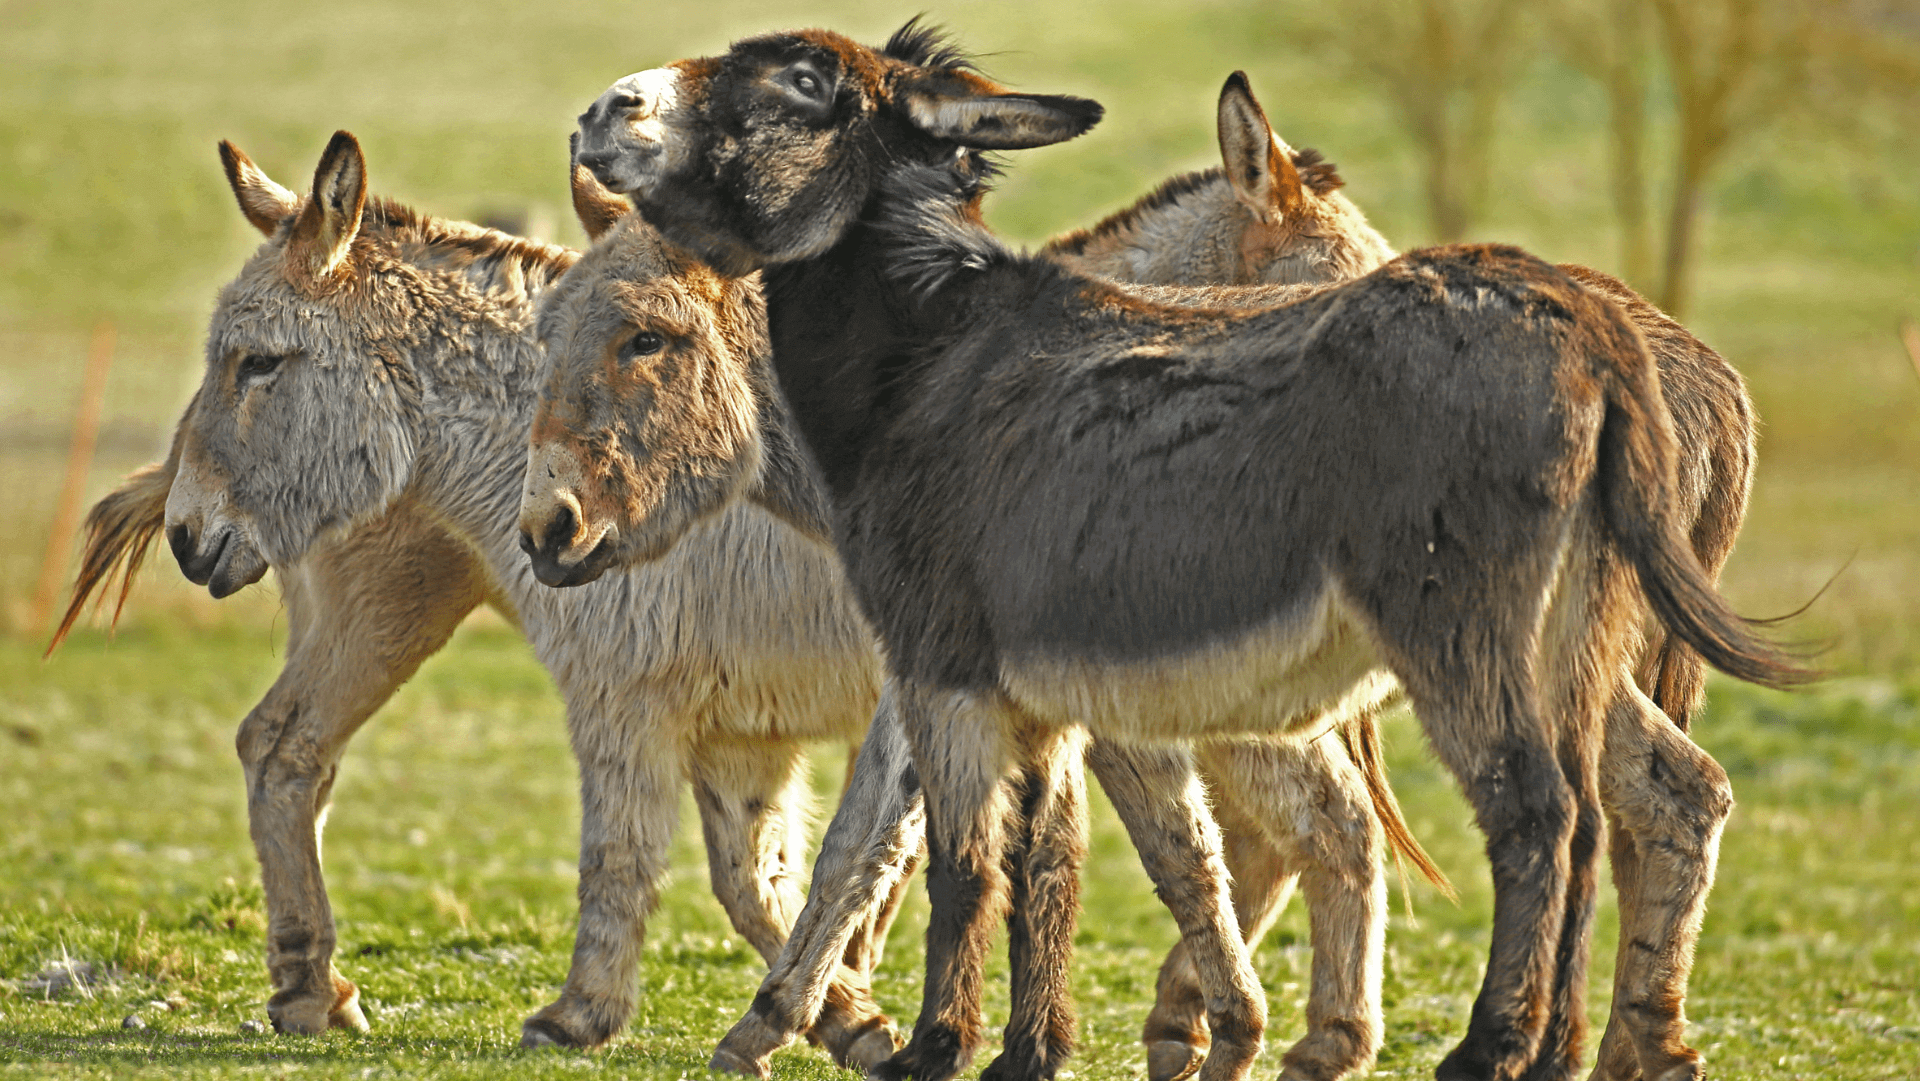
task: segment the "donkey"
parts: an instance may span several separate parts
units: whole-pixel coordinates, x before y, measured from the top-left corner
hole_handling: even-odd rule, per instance
[[[1243,73],[1235,72],[1222,87],[1216,116],[1222,166],[1174,178],[1092,228],[1051,240],[1041,252],[1078,269],[1118,279],[1164,284],[1325,284],[1361,277],[1397,256],[1343,192],[1341,176],[1315,150],[1295,150],[1277,137]],[[1702,911],[1712,880],[1718,837],[1733,804],[1731,786],[1717,763],[1676,732],[1656,727],[1644,741],[1638,732],[1618,734],[1628,742],[1602,759],[1639,765],[1601,773],[1615,880],[1621,891],[1622,925],[1612,1016],[1601,1043],[1597,1077],[1625,1080],[1641,1074],[1625,1018],[1652,1002],[1663,1005],[1668,1036],[1678,1048],[1685,1023],[1681,1007]],[[1752,484],[1756,424],[1742,378],[1720,355],[1617,279],[1586,266],[1559,264],[1565,274],[1617,304],[1642,331],[1654,358],[1679,445],[1677,514],[1710,581],[1717,581],[1741,529]],[[1635,681],[1683,733],[1704,697],[1705,665],[1698,653],[1650,622]],[[1157,1014],[1168,1034],[1178,1034],[1178,1019]],[[1192,979],[1189,973],[1168,972],[1161,979]],[[1187,1023],[1203,1029],[1204,1018],[1195,1014]]]
[[[768,961],[776,957],[802,899],[807,740],[857,740],[874,713],[880,673],[871,634],[854,609],[833,556],[755,505],[702,522],[684,551],[569,594],[538,587],[515,546],[514,521],[541,355],[530,334],[536,302],[575,260],[576,253],[367,198],[363,153],[348,133],[330,142],[306,198],[275,183],[230,143],[220,146],[226,174],[243,214],[268,240],[221,294],[208,336],[206,377],[178,425],[167,460],[138,472],[93,509],[81,578],[61,633],[119,566],[122,600],[149,542],[163,529],[186,576],[221,598],[277,569],[290,624],[285,669],[237,734],[269,913],[270,1018],[283,1033],[367,1028],[354,985],[332,966],[336,934],[320,868],[320,834],[340,755],[355,732],[480,603],[493,605],[521,628],[562,691],[583,787],[579,931],[563,994],[524,1024],[525,1043],[597,1046],[622,1028],[635,1006],[642,931],[659,891],[684,780],[694,786],[715,892],[734,926]],[[899,899],[884,892],[849,938],[848,964],[867,968]],[[835,1024],[832,1004],[811,1034],[842,1058],[870,1031]],[[738,286],[732,295],[758,309],[757,287]],[[893,1050],[888,1032],[868,1057]]]
[[[1200,763],[1225,831],[1235,915],[1249,943],[1256,942],[1281,911],[1296,881],[1303,879],[1311,916],[1315,971],[1306,1035],[1287,1053],[1288,1066],[1301,1076],[1337,1077],[1372,1062],[1381,1036],[1379,986],[1385,919],[1380,836],[1444,891],[1451,887],[1406,830],[1384,778],[1374,714],[1359,711],[1338,724],[1339,739],[1296,743],[1266,739],[1213,740],[1200,750]],[[813,887],[787,947],[768,975],[751,1013],[719,1044],[713,1067],[765,1077],[770,1054],[807,1028],[833,990],[846,937],[882,889],[897,881],[897,853],[917,849],[921,806],[902,732],[876,724],[868,743],[860,765],[816,861]],[[582,168],[575,168],[573,203],[594,246],[542,303],[541,335],[555,351],[574,343],[603,347],[608,327],[625,325],[624,309],[651,310],[673,305],[673,296],[651,297],[656,233]],[[1151,1078],[1174,1078],[1198,1063],[1208,1035],[1190,1020],[1205,1009],[1185,946],[1176,946],[1165,964],[1157,1003],[1145,1030]],[[1071,938],[1072,906],[1064,894],[1057,902],[1015,905],[1014,927],[1017,966]],[[747,369],[763,402],[761,440],[784,454],[795,441],[762,356]],[[643,431],[609,444],[630,474],[667,474],[676,468],[670,460],[646,460],[662,444]],[[1159,769],[1130,749],[1095,746],[1088,759],[1107,786],[1131,783],[1112,775]],[[1036,1028],[1067,1025],[1064,1000],[1043,1012],[1027,1012],[1009,1023],[1009,1043],[1033,1039]],[[584,581],[595,573],[591,560],[560,569],[534,547],[544,581]],[[610,372],[595,394],[616,404],[641,388]],[[561,438],[568,423],[552,413],[542,417],[563,431],[537,430],[535,440]],[[569,469],[567,460],[538,466],[529,483],[543,484],[543,469]],[[1078,805],[1078,781],[1059,781],[1068,800]],[[1042,877],[1041,869],[1028,867],[1015,876],[1018,885]],[[866,1003],[863,991],[841,988],[838,999]],[[730,349],[723,336],[706,335],[709,350]],[[616,353],[642,347],[625,341]]]
[[[672,729],[695,724],[736,731],[778,720],[770,704],[807,697],[780,682],[833,660],[861,638],[827,552],[777,520],[819,515],[817,481],[795,488],[776,467],[756,498],[779,508],[773,520],[756,511],[668,562],[568,598],[531,588],[498,517],[502,492],[518,482],[520,447],[503,456],[493,442],[528,424],[527,395],[511,393],[532,369],[527,334],[534,305],[574,261],[573,253],[364,199],[364,163],[349,137],[331,146],[316,180],[360,186],[336,202],[364,207],[359,225],[326,220],[335,203],[299,199],[225,143],[221,152],[236,199],[270,242],[224,296],[211,336],[208,396],[222,401],[220,360],[248,348],[235,371],[271,368],[275,390],[249,388],[225,414],[190,404],[164,462],[143,468],[93,509],[79,583],[54,645],[118,569],[122,602],[151,540],[161,533],[185,455],[255,479],[248,495],[228,495],[216,527],[188,516],[170,534],[185,570],[222,597],[261,577],[270,561],[252,538],[283,523],[260,524],[249,508],[297,506],[290,472],[285,443],[216,429],[225,415],[245,411],[249,428],[273,416],[272,398],[296,397],[323,433],[397,427],[411,450],[398,495],[371,518],[351,499],[336,500],[334,525],[281,541],[279,569],[293,630],[286,670],[243,728],[240,741],[270,908],[271,1017],[283,1032],[365,1027],[353,984],[332,968],[333,925],[318,866],[318,831],[338,757],[354,731],[479,602],[495,604],[527,632],[565,695],[584,778],[588,835],[626,833],[583,847],[581,942],[565,996],[526,1023],[525,1042],[591,1046],[611,1037],[630,1013],[640,921],[610,923],[603,909],[624,891],[649,905],[671,823],[645,821],[645,793],[618,773],[623,733],[687,744],[718,894],[738,928],[764,953],[791,922],[797,775],[777,776],[748,757],[745,779],[710,778],[742,737]],[[1381,899],[1377,850],[1385,839],[1444,888],[1444,880],[1405,830],[1380,767],[1371,715],[1306,749],[1244,741],[1209,759],[1225,815],[1310,821],[1323,836],[1305,845],[1286,831],[1244,824],[1228,835],[1246,922],[1270,923],[1303,868],[1315,915],[1316,991],[1303,1051],[1334,1062],[1371,1056],[1377,1041]],[[856,906],[835,933],[812,1023],[800,1027],[844,1064],[871,1065],[894,1051],[891,1024],[873,1003],[865,981],[920,845],[920,801],[900,799],[905,738],[886,709],[862,753],[881,762],[854,772],[887,783],[887,791],[849,790],[850,817],[868,823],[885,856],[838,895]],[[767,604],[784,598],[813,616],[770,625],[795,646],[795,659],[730,699],[672,684],[689,669],[733,678],[771,647],[749,634],[737,644],[750,658],[718,656],[734,626],[696,635],[687,615],[696,604],[737,604],[757,575],[774,581]],[[715,290],[704,268],[683,271],[637,218],[626,232],[622,271],[686,311],[735,309],[732,344],[765,355],[756,290]],[[366,407],[362,418],[304,381],[354,377],[404,371],[434,406]],[[325,291],[297,272],[293,227],[317,204],[324,234],[347,237],[350,278]],[[630,206],[575,169],[575,205],[590,233],[602,233]],[[289,304],[330,313],[325,352],[281,324]],[[878,671],[869,660],[823,696],[863,702],[856,683]],[[644,885],[592,884],[610,867],[639,867]],[[657,643],[630,676],[620,652],[637,640]],[[497,376],[501,397],[476,401],[467,380]],[[425,343],[390,344],[396,312]],[[632,625],[617,641],[596,647],[605,618]],[[744,561],[735,579],[705,570],[714,559]],[[753,717],[728,716],[756,694],[767,700]],[[766,750],[792,771],[791,739]],[[743,532],[749,538],[731,556],[716,549]],[[285,944],[295,933],[312,938],[304,955]],[[787,782],[769,797],[752,786]]]
[[[1810,675],[1756,634],[1720,600],[1680,533],[1673,429],[1643,337],[1617,308],[1550,266],[1508,247],[1455,247],[1408,255],[1363,278],[1267,309],[1174,308],[1000,244],[978,220],[988,151],[1042,146],[1084,133],[1102,112],[1085,99],[1007,93],[911,23],[879,52],[821,30],[748,38],[724,53],[620,80],[582,117],[579,159],[666,233],[730,276],[763,269],[776,378],[833,498],[832,535],[861,605],[881,637],[928,813],[932,914],[924,1005],[909,1045],[877,1069],[878,1077],[951,1078],[978,1047],[981,955],[1010,885],[1001,867],[1007,807],[1087,732],[1120,743],[1256,731],[1311,735],[1325,714],[1405,690],[1438,753],[1463,784],[1487,838],[1497,894],[1492,953],[1465,1040],[1442,1062],[1441,1077],[1567,1076],[1578,1063],[1600,812],[1601,728],[1672,726],[1631,682],[1628,664],[1644,609],[1724,672],[1780,686]],[[647,389],[615,432],[565,433],[566,423],[537,422],[521,523],[538,562],[603,567],[657,556],[680,524],[740,500],[761,450],[752,426],[675,430],[686,403],[725,383],[713,370],[746,362],[679,332],[668,315],[637,308],[599,344],[566,351],[551,385],[568,386],[567,364],[588,364]],[[1217,842],[1192,823],[1190,768],[1108,790],[1196,953],[1214,1038],[1201,1078],[1241,1077],[1258,1047],[1265,1011],[1237,932],[1222,919]],[[1059,1046],[1008,1047],[990,1074],[1045,1077],[1058,1066]],[[1693,1070],[1636,1031],[1643,1071]],[[622,436],[642,435],[664,469],[605,452]],[[595,406],[560,394],[542,413]]]

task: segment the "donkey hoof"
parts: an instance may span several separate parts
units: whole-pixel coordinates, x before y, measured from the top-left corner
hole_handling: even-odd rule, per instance
[[[709,1063],[709,1070],[717,1072],[735,1074],[755,1078],[764,1081],[770,1077],[770,1067],[768,1061],[764,1058],[755,1059],[735,1053],[723,1043],[715,1052]]]
[[[880,1064],[892,1056],[896,1050],[894,1035],[890,1028],[883,1027],[870,1030],[858,1038],[846,1049],[842,1066],[864,1073],[870,1073]]]
[[[336,1000],[327,1017],[328,1026],[363,1033],[368,1031],[370,1026],[360,1006],[358,987],[349,981],[336,977]]]
[[[1163,1039],[1150,1044],[1147,1050],[1149,1081],[1181,1081],[1197,1072],[1206,1058],[1201,1049],[1184,1042]]]

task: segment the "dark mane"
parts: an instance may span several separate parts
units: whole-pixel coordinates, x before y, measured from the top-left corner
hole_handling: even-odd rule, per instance
[[[1292,160],[1303,185],[1317,194],[1326,195],[1344,186],[1345,180],[1340,177],[1334,164],[1326,161],[1318,150],[1308,148],[1292,152]]]
[[[924,67],[947,71],[979,71],[974,59],[952,42],[947,30],[924,22],[923,14],[913,17],[891,36],[880,52],[887,57]]]
[[[505,262],[518,262],[530,277],[548,281],[566,271],[577,259],[579,254],[567,248],[526,238],[476,224],[427,215],[393,199],[370,196],[363,211],[362,232],[371,235],[378,234],[400,245],[419,245],[427,250],[423,263],[452,268],[496,268]]]
[[[1222,167],[1215,166],[1203,170],[1177,175],[1167,180],[1134,203],[1106,217],[1088,229],[1077,230],[1051,241],[1042,249],[1043,253],[1081,254],[1092,240],[1113,235],[1130,229],[1144,216],[1163,207],[1176,203],[1188,195],[1225,180]]]

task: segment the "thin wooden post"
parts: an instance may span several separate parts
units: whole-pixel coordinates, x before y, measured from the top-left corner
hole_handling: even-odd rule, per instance
[[[72,434],[63,486],[51,529],[30,614],[29,626],[32,633],[44,631],[51,616],[66,571],[94,453],[108,375],[115,343],[115,330],[111,322],[102,321],[95,330],[88,356]]]
[[[1917,377],[1920,377],[1920,325],[1910,318],[1901,323],[1900,336],[1908,357]]]

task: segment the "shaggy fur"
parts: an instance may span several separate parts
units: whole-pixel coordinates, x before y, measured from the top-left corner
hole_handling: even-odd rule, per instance
[[[646,338],[647,356],[637,355],[634,340],[687,317],[648,303],[650,261],[629,256],[657,245],[643,221],[614,225],[616,202],[581,168],[575,175],[574,202],[596,244],[544,303],[541,324],[554,365],[530,456],[526,543],[543,575],[560,582],[590,580],[633,531],[656,538],[673,512],[636,517],[632,491],[685,455],[658,435],[661,400],[684,396],[682,411],[711,402],[716,369],[735,346],[713,334],[714,319],[700,320],[702,332]],[[1228,840],[1235,902],[1248,929],[1265,930],[1302,870],[1325,888],[1310,889],[1318,969],[1307,1047],[1341,1046],[1369,1058],[1379,1039],[1378,981],[1384,888],[1378,863],[1383,838],[1444,889],[1444,879],[1408,833],[1383,778],[1372,711],[1347,715],[1339,739],[1296,745],[1242,739],[1209,745],[1207,774],[1224,797],[1256,810]],[[812,1024],[825,1004],[871,1001],[839,968],[850,934],[898,876],[897,854],[912,849],[921,821],[921,800],[898,727],[876,725],[815,866],[815,888],[752,1008],[715,1051],[715,1067],[764,1077],[770,1054]],[[1056,1062],[1072,1040],[1070,1000],[1064,977],[1073,928],[1081,819],[1077,754],[1060,744],[1015,781],[1008,797],[1013,839],[1005,864],[1017,896],[1010,915],[1015,979],[1029,1008],[1009,1022],[1007,1041],[1015,1056]],[[1175,1000],[1187,988],[1169,983],[1146,1033],[1157,1076],[1179,1072],[1207,1039]],[[790,446],[795,435],[761,353],[741,376],[756,392],[762,449]],[[1091,760],[1096,767],[1159,775],[1171,767],[1140,750],[1109,748]],[[1169,971],[1193,970],[1183,946],[1168,959]],[[827,525],[794,520],[798,527],[823,536]],[[814,498],[787,499],[811,505],[824,499],[810,473]],[[589,475],[606,478],[583,487],[572,479]]]
[[[1235,73],[1222,88],[1218,113],[1223,168],[1178,178],[1089,231],[1049,243],[1043,252],[1079,269],[1118,278],[1132,272],[1145,253],[1182,252],[1180,261],[1151,263],[1156,272],[1177,281],[1189,274],[1239,273],[1238,281],[1317,285],[1359,276],[1395,257],[1311,152],[1290,152],[1299,180],[1274,173],[1271,154],[1287,153],[1241,73]],[[1633,1042],[1684,1050],[1684,993],[1696,927],[1712,882],[1715,846],[1733,798],[1720,767],[1677,734],[1658,729],[1645,741],[1631,711],[1614,710],[1629,726],[1609,733],[1602,779],[1624,926],[1645,926],[1649,933],[1620,941],[1613,1010],[1601,1045],[1599,1077],[1627,1081],[1642,1074]],[[1647,339],[1673,419],[1679,452],[1677,511],[1703,569],[1716,581],[1741,528],[1751,484],[1756,427],[1741,377],[1721,356],[1619,281],[1587,267],[1562,264],[1560,270],[1619,305]],[[1649,619],[1635,681],[1684,733],[1704,694],[1704,664],[1697,652]],[[1208,304],[1245,307],[1287,298],[1291,292],[1219,290],[1206,296]],[[1664,861],[1658,882],[1644,879],[1637,865],[1643,851],[1688,853],[1691,859]],[[1665,784],[1635,774],[1624,762],[1654,763]],[[1191,1015],[1201,1030],[1196,987],[1175,1000],[1196,1002]],[[1671,1003],[1654,1017],[1632,1003]],[[1208,254],[1240,253],[1240,262],[1209,261]],[[1176,291],[1151,291],[1162,299],[1180,301]],[[1662,1062],[1649,1062],[1647,1077],[1662,1073]],[[1658,1031],[1629,1036],[1633,1026]]]
[[[312,202],[276,185],[229,145],[222,152],[242,212],[270,238],[221,295],[209,333],[207,378],[181,422],[168,461],[137,473],[93,510],[84,575],[70,615],[123,559],[129,574],[165,515],[184,569],[210,585],[274,565],[290,620],[286,668],[237,735],[269,911],[270,1016],[282,1032],[365,1027],[353,985],[332,967],[335,933],[319,864],[319,832],[340,753],[355,731],[478,604],[489,603],[520,625],[565,698],[583,792],[579,933],[562,997],[526,1022],[526,1042],[594,1046],[612,1038],[634,1010],[641,937],[664,871],[682,784],[692,783],[709,851],[713,887],[737,930],[771,961],[800,905],[806,795],[801,740],[858,738],[873,712],[880,669],[832,556],[754,506],[706,520],[664,561],[563,594],[536,585],[514,543],[527,437],[542,364],[532,333],[535,304],[576,259],[574,253],[365,198],[359,147],[344,134],[327,151],[316,187],[360,220],[307,225]],[[870,965],[893,908],[884,904],[853,934],[852,963]],[[315,260],[306,229],[343,251]],[[830,1012],[816,1035],[833,1044]]]
[[[1497,897],[1492,953],[1465,1040],[1441,1066],[1442,1077],[1567,1076],[1579,1060],[1585,956],[1600,819],[1602,716],[1626,674],[1642,603],[1719,668],[1778,684],[1803,675],[1724,606],[1686,545],[1675,513],[1674,434],[1642,336],[1615,308],[1552,268],[1508,248],[1454,248],[1407,256],[1364,278],[1267,311],[1166,308],[1045,261],[1001,252],[917,297],[889,273],[915,228],[944,208],[958,227],[979,224],[970,152],[1072,138],[1099,116],[1087,102],[1008,94],[970,74],[924,69],[821,32],[761,37],[643,78],[671,90],[638,128],[608,95],[583,119],[581,157],[671,236],[731,273],[764,266],[776,374],[834,498],[834,538],[863,607],[885,643],[928,812],[933,896],[925,1003],[912,1040],[878,1075],[950,1078],[976,1046],[982,935],[1008,894],[1000,864],[1008,787],[1053,730],[1079,726],[1119,741],[1295,729],[1300,718],[1406,688],[1437,752],[1460,779],[1487,835]],[[1183,918],[1213,1010],[1214,1042],[1202,1078],[1241,1077],[1258,1045],[1262,1014],[1238,938]],[[995,1076],[1048,1076],[1055,1060],[1001,1058]],[[1176,865],[1207,880],[1205,846]],[[1147,808],[1116,799],[1131,829]],[[917,206],[886,195],[920,190]]]

